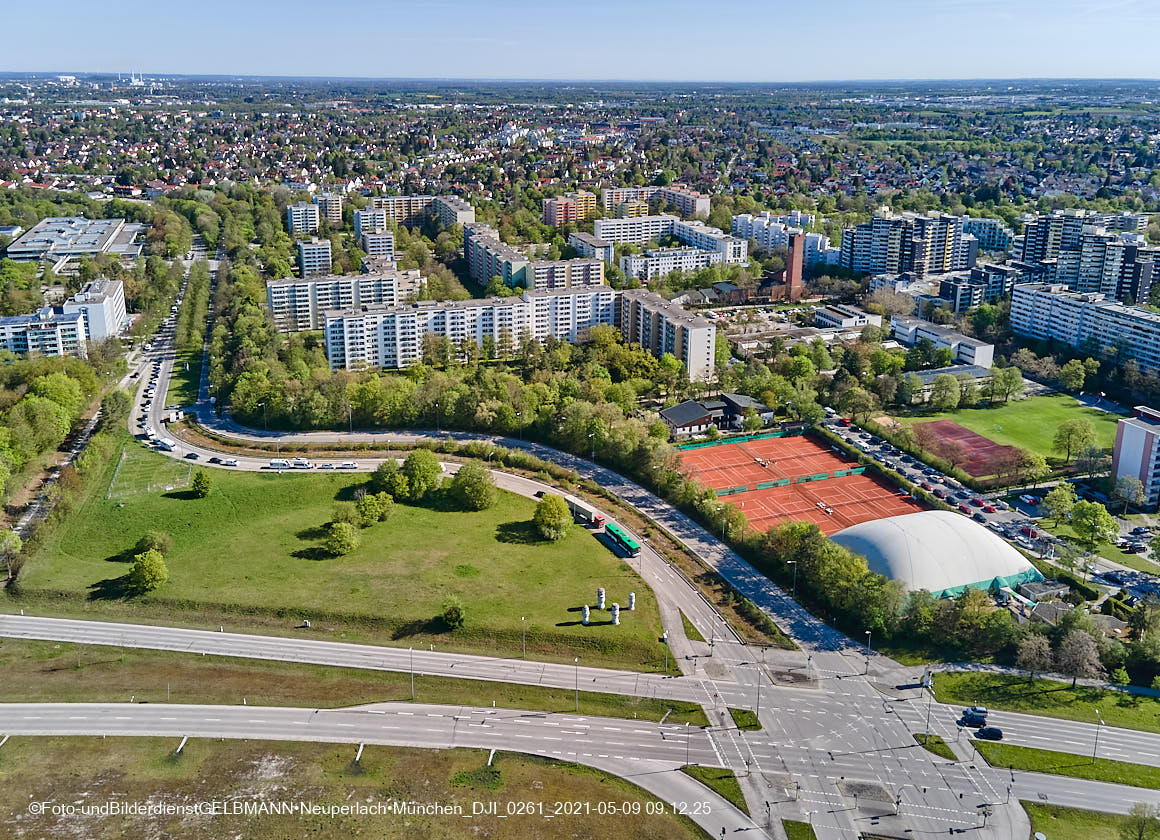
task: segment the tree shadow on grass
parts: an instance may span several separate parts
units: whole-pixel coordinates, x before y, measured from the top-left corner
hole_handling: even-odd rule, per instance
[[[193,500],[199,498],[193,490],[176,490],[162,494],[164,498],[168,498],[180,500]]]
[[[297,550],[291,553],[293,557],[315,561],[321,561],[334,559],[334,555],[323,546],[314,546]]]
[[[539,532],[534,523],[530,521],[517,521],[499,524],[496,529],[496,540],[502,543],[522,545],[538,545],[548,542]]]
[[[135,553],[135,547],[103,558],[105,562],[130,563],[134,561]]]
[[[392,635],[392,639],[396,641],[421,634],[438,635],[451,632],[453,628],[449,627],[441,615],[426,619],[416,619],[405,623],[396,629]]]
[[[122,600],[130,598],[137,594],[136,589],[132,583],[130,575],[126,574],[119,577],[102,580],[89,585],[88,600]]]
[[[322,539],[327,536],[327,530],[325,526],[311,526],[295,532],[294,536],[300,540],[313,540]]]
[[[358,491],[363,490],[367,493],[371,492],[368,481],[352,484],[342,487],[335,493],[334,498],[337,501],[355,502],[358,498]]]

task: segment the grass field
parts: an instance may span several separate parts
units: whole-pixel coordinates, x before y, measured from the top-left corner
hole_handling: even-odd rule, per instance
[[[191,406],[197,401],[200,382],[203,354],[202,348],[194,350],[180,351],[176,354],[172,375],[165,398],[165,405]]]
[[[1106,725],[1146,731],[1160,731],[1160,698],[1151,697],[1079,686],[1074,689],[1069,684],[1040,679],[1030,681],[1025,678],[1003,675],[953,672],[937,674],[934,681],[936,699],[941,703],[969,705],[977,704],[993,708],[1087,722],[1096,724],[1095,708],[1099,709]]]
[[[941,737],[933,734],[928,735],[924,733],[915,733],[913,736],[916,742],[932,753],[948,760],[953,761],[957,761],[957,757]]]
[[[1030,397],[1000,405],[961,409],[953,412],[895,417],[908,425],[938,420],[950,420],[1000,444],[1019,447],[1050,457],[1062,458],[1062,454],[1054,451],[1052,442],[1058,426],[1066,420],[1077,418],[1088,418],[1095,426],[1097,444],[1110,451],[1114,443],[1116,426],[1120,416],[1090,408],[1078,403],[1074,397],[1062,393]]]
[[[705,641],[703,636],[683,612],[681,612],[682,625],[687,639],[690,641],[701,642]]]
[[[786,833],[788,840],[816,840],[816,835],[811,824],[795,820],[783,819],[782,823]]]
[[[730,707],[729,711],[734,722],[739,730],[752,731],[760,731],[762,727],[756,713],[752,710],[742,709],[738,709]]]
[[[25,564],[20,590],[35,602],[56,599],[99,616],[101,605],[154,607],[174,615],[233,611],[239,616],[277,617],[287,626],[308,617],[322,631],[329,620],[358,624],[375,641],[519,655],[522,625],[526,623],[528,656],[643,669],[663,669],[665,658],[655,597],[634,571],[578,526],[556,544],[542,541],[531,524],[534,501],[501,491],[494,507],[483,512],[463,512],[442,506],[442,496],[426,507],[396,505],[391,520],[361,531],[361,547],[338,559],[324,552],[322,526],[331,519],[335,502],[349,499],[366,477],[322,474],[285,475],[214,471],[212,493],[207,499],[193,499],[183,492],[142,494],[115,499],[105,497],[116,464],[109,464],[104,475],[93,475],[81,500],[63,522],[48,530]],[[127,559],[139,536],[158,528],[172,535],[168,583],[149,596],[127,599]],[[612,627],[607,614],[594,611],[590,627],[580,625],[581,606],[595,603],[597,587],[605,587],[609,601],[626,606],[630,591],[637,594],[636,611],[621,610],[621,625]],[[449,596],[460,597],[466,608],[466,628],[449,634],[437,617]],[[138,449],[131,458],[159,465],[173,460]]]
[[[1127,567],[1155,574],[1160,572],[1160,567],[1138,554],[1129,554],[1122,551],[1113,543],[1103,542],[1096,547],[1096,553],[1100,556]],[[1044,527],[1054,534],[1074,543],[1074,531],[1069,523],[1054,524],[1054,520],[1048,518],[1044,523]]]
[[[671,814],[645,815],[644,803],[657,800],[625,780],[588,768],[510,753],[497,753],[490,769],[487,750],[421,750],[368,745],[356,764],[354,746],[305,743],[191,740],[179,756],[174,738],[13,738],[0,753],[0,804],[11,836],[116,838],[153,837],[193,840],[209,837],[260,837],[264,840],[347,840],[356,836],[398,840],[420,837],[462,840],[497,838],[528,840],[565,833],[575,837],[619,836],[631,840],[708,838],[691,820]],[[250,802],[311,802],[317,805],[400,802],[458,804],[470,815],[475,802],[495,803],[497,814],[472,816],[335,815],[270,814],[266,815],[221,814],[208,817],[73,816],[29,815],[29,800],[60,803],[150,802],[175,806],[234,799]],[[596,813],[548,817],[556,802],[642,802],[641,816],[601,816]],[[543,803],[534,816],[508,817],[507,803]]]
[[[5,639],[0,640],[0,664],[6,677],[0,684],[0,702],[122,702],[132,698],[153,703],[240,704],[244,698],[251,705],[335,708],[378,702],[405,702],[411,700],[410,674],[246,659],[40,641]],[[575,712],[576,695],[571,689],[415,675],[415,702],[480,705],[554,712]],[[695,703],[583,691],[579,692],[580,714],[708,726],[703,708]]]
[[[161,457],[130,440],[125,442],[114,464],[112,477],[108,480],[105,495],[106,500],[119,500],[144,494],[165,492],[187,488],[191,482],[192,468],[190,464],[171,458]]]
[[[1098,758],[1093,762],[1090,756],[975,740],[975,747],[991,766],[1031,772],[1038,772],[1151,789],[1160,788],[1160,767]]]
[[[1030,818],[1032,826],[1032,834],[1043,833],[1051,840],[1121,840],[1121,831],[1128,821],[1128,817],[1021,800],[1021,804]]]
[[[696,765],[687,765],[680,768],[683,772],[696,779],[723,797],[744,813],[749,815],[749,810],[737,779],[732,770]]]

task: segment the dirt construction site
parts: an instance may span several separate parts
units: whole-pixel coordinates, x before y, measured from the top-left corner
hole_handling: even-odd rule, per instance
[[[738,505],[753,528],[761,532],[787,521],[813,521],[827,536],[864,521],[915,512],[925,508],[904,492],[879,478],[865,473],[865,468],[840,451],[805,435],[780,436],[758,435],[718,442],[691,444],[681,448],[682,470],[689,477],[714,490],[720,501]]]

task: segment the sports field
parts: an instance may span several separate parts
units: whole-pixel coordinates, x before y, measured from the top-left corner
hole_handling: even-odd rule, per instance
[[[944,443],[951,442],[961,444],[966,455],[966,459],[962,464],[962,468],[971,475],[977,477],[997,474],[996,461],[1008,453],[1013,453],[1017,451],[1016,447],[999,444],[950,420],[938,420],[929,422],[916,424],[915,429],[929,430],[934,453],[944,457],[948,455]]]
[[[861,465],[839,452],[804,435],[778,438],[750,439],[682,451],[682,469],[689,477],[718,492],[721,501],[736,504],[744,513],[751,526],[760,532],[785,521],[812,521],[827,535],[860,522],[919,511],[924,508],[905,494],[874,476],[863,474]]]

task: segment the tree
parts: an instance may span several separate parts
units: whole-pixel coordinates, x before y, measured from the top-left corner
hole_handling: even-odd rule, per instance
[[[1112,497],[1124,503],[1123,514],[1126,515],[1129,505],[1141,506],[1145,499],[1144,487],[1140,479],[1134,476],[1124,475],[1117,480]]]
[[[138,593],[142,594],[152,591],[168,581],[168,570],[161,553],[154,549],[150,549],[135,556],[133,567],[129,576],[133,589]]]
[[[1034,679],[1036,672],[1042,672],[1050,670],[1054,661],[1049,639],[1043,634],[1031,632],[1019,642],[1016,659],[1016,663],[1018,667],[1031,672],[1031,679]]]
[[[533,521],[538,531],[545,539],[557,541],[563,538],[566,534],[573,521],[572,513],[563,497],[553,494],[545,494],[535,509]]]
[[[1102,674],[1103,670],[1096,641],[1090,633],[1081,629],[1073,629],[1064,637],[1059,646],[1057,657],[1058,665],[1063,673],[1073,677],[1072,688],[1076,685],[1079,678],[1095,678]]]
[[[751,405],[745,409],[743,413],[742,424],[742,430],[748,433],[755,432],[763,427],[764,423],[761,417]]]
[[[156,530],[148,532],[141,537],[135,545],[133,553],[138,554],[146,552],[150,550],[155,550],[164,555],[168,554],[172,548],[172,538],[167,532]]]
[[[1045,511],[1054,519],[1057,526],[1066,519],[1070,518],[1074,506],[1078,500],[1077,494],[1071,484],[1063,483],[1053,488],[1044,496],[1043,503]]]
[[[1130,677],[1126,669],[1122,665],[1115,668],[1110,676],[1110,680],[1114,684],[1122,686],[1128,685],[1130,681]]]
[[[1077,541],[1090,551],[1094,551],[1100,543],[1113,539],[1118,532],[1118,526],[1115,520],[1103,505],[1097,502],[1077,501],[1072,508],[1071,520]]]
[[[993,393],[998,394],[1004,403],[1012,398],[1019,396],[1024,390],[1024,384],[1021,371],[1017,367],[1011,367],[994,369],[992,373],[992,383]]]
[[[1072,359],[1064,364],[1060,369],[1059,382],[1064,389],[1071,392],[1076,392],[1083,388],[1084,383],[1086,376],[1086,371],[1083,362],[1078,359]]]
[[[382,499],[386,494],[367,494],[355,502],[355,507],[358,517],[358,525],[363,528],[369,527],[382,520]]]
[[[1143,803],[1135,803],[1123,823],[1119,833],[1120,840],[1156,840],[1160,835],[1160,806],[1150,805]]]
[[[959,399],[958,403],[960,407],[973,407],[978,403],[979,397],[977,382],[975,378],[968,374],[961,374],[958,376],[959,384]]]
[[[1073,418],[1060,424],[1053,440],[1054,451],[1065,453],[1065,462],[1069,463],[1073,454],[1094,443],[1096,434],[1093,423],[1085,418]]]
[[[7,575],[10,579],[13,575],[14,559],[24,547],[21,538],[14,531],[8,530],[0,533],[0,552],[3,556],[6,564]]]
[[[416,502],[421,501],[429,492],[437,487],[442,473],[442,468],[436,455],[431,450],[420,448],[410,453],[403,463],[401,473],[406,477],[408,484],[407,490],[409,499]]]
[[[930,402],[934,409],[941,412],[950,411],[958,407],[961,395],[960,384],[956,378],[949,374],[940,374],[934,378],[931,391]]]
[[[359,545],[358,531],[354,525],[348,522],[331,522],[328,527],[328,531],[325,546],[327,551],[333,556],[343,556],[355,550]]]
[[[195,498],[207,498],[211,491],[212,483],[211,478],[206,470],[198,470],[193,477],[191,485],[191,490]]]
[[[468,510],[479,511],[487,509],[495,503],[497,496],[496,486],[491,472],[482,464],[476,460],[462,465],[450,483],[450,493],[462,507]]]
[[[455,596],[450,596],[443,604],[443,610],[440,617],[447,629],[454,631],[460,629],[465,625],[466,615],[465,608],[461,600]]]

